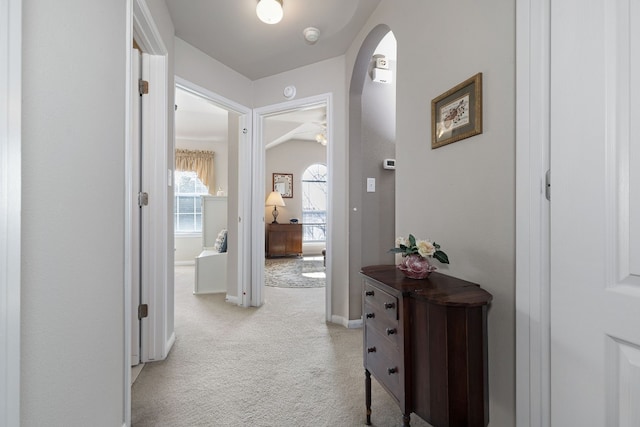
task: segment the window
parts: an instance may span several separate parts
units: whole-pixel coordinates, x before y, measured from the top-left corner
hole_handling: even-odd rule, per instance
[[[302,212],[303,234],[303,241],[308,242],[322,242],[326,241],[327,203],[327,167],[322,164],[313,164],[306,169],[302,177]]]
[[[175,171],[174,176],[175,179],[174,184],[174,233],[199,233],[202,229],[202,210],[200,196],[208,194],[208,189],[198,178],[195,171]]]

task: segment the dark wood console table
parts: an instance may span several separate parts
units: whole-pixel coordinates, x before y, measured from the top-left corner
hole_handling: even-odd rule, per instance
[[[268,223],[266,233],[266,256],[269,258],[279,256],[287,256],[289,255],[302,256],[302,224],[290,224]]]
[[[371,425],[371,375],[394,397],[402,412],[404,426],[410,426],[410,413],[415,413],[435,427],[487,427],[489,420],[487,361],[487,308],[493,296],[476,284],[433,272],[426,280],[408,279],[393,265],[363,267],[361,272],[364,278],[363,295],[364,355],[367,425]]]

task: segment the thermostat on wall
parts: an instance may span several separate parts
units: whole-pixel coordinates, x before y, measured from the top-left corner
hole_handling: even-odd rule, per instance
[[[396,163],[395,159],[384,159],[383,162],[383,167],[384,169],[395,170],[396,166]]]

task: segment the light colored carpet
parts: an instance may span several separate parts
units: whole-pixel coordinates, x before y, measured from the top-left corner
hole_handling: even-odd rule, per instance
[[[322,256],[307,256],[300,258],[273,258],[265,260],[265,286],[276,287],[301,288],[324,287],[326,282],[325,270]]]
[[[224,294],[193,296],[194,267],[176,267],[176,282],[175,345],[165,361],[146,364],[132,388],[132,425],[137,427],[150,426],[321,426],[342,427],[361,426],[365,424],[364,371],[362,364],[362,331],[326,323],[324,317],[325,288],[265,288],[265,306],[246,309],[224,302]],[[401,413],[391,397],[373,380],[372,394],[374,426],[396,426],[401,424]],[[429,425],[412,414],[412,427]]]

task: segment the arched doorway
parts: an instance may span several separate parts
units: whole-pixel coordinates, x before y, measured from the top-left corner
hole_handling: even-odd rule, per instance
[[[393,247],[395,239],[395,170],[383,168],[383,160],[395,158],[395,109],[396,91],[394,78],[396,65],[396,39],[388,26],[382,24],[375,27],[365,39],[358,54],[351,79],[349,95],[349,202],[350,209],[349,226],[349,269],[350,297],[349,318],[359,318],[361,310],[360,287],[361,279],[359,274],[361,266],[377,264],[391,264],[394,260],[393,254],[388,253],[389,248]],[[383,82],[373,78],[382,69],[392,77]],[[380,68],[379,58],[384,58],[388,69]]]

